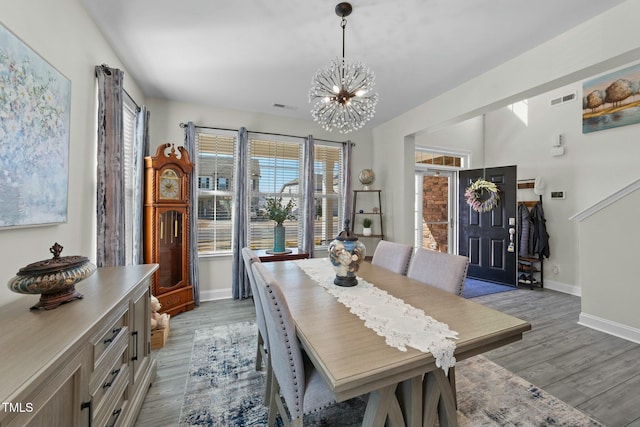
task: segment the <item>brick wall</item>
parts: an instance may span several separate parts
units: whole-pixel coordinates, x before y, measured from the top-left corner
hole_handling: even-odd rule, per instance
[[[448,223],[442,224],[433,224],[427,225],[427,222],[439,222],[448,220],[448,180],[446,177],[432,176],[425,176],[423,180],[423,247],[443,252],[448,252],[448,234],[449,228]]]

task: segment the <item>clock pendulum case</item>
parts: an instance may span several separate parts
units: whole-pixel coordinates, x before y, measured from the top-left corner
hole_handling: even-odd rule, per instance
[[[193,290],[189,278],[190,246],[189,219],[191,214],[190,185],[193,166],[186,150],[182,147],[167,143],[158,147],[155,156],[145,157],[145,191],[144,208],[145,214],[144,259],[145,263],[158,263],[159,267],[152,279],[152,294],[157,297],[162,307],[160,311],[172,315],[193,309],[194,305]]]

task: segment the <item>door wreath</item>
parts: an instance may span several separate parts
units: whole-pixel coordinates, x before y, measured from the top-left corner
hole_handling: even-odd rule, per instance
[[[500,199],[498,187],[493,183],[481,178],[469,185],[465,191],[466,202],[474,211],[482,213],[492,211],[497,205]],[[488,197],[484,194],[488,192]]]

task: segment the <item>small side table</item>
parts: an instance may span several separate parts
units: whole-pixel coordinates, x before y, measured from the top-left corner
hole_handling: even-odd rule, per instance
[[[304,252],[300,252],[298,248],[286,248],[291,251],[290,253],[280,254],[273,254],[267,253],[267,250],[254,250],[255,253],[259,258],[261,262],[287,261],[290,260],[306,259],[309,258],[309,254]]]

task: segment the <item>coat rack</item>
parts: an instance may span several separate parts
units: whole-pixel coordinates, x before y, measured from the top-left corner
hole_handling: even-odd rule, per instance
[[[544,283],[543,273],[544,263],[542,257],[536,258],[526,256],[522,256],[519,252],[518,257],[518,285],[528,286],[531,290],[535,287],[544,288]],[[518,180],[517,187],[518,190],[526,189],[533,190],[535,186],[535,179]],[[518,200],[518,205],[524,204],[529,211],[535,206],[542,203],[542,195],[538,195],[538,200]],[[522,230],[522,225],[520,222],[520,215],[518,215],[518,223],[520,228],[519,237]],[[518,239],[518,248],[520,248],[520,239]]]

